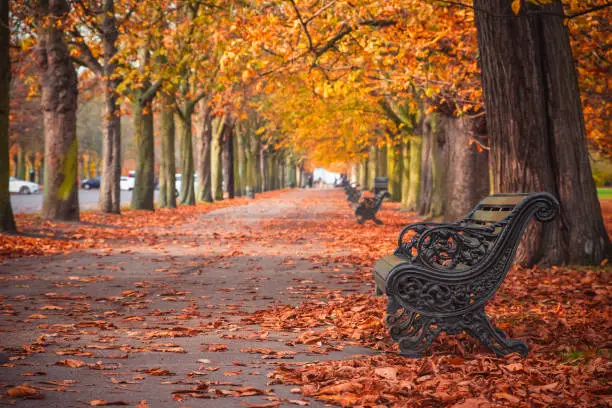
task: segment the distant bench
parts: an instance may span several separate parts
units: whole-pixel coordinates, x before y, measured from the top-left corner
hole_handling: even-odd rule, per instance
[[[485,312],[485,304],[496,292],[506,277],[525,227],[533,216],[540,222],[548,222],[554,219],[559,207],[557,199],[549,193],[534,193],[530,194],[496,194],[483,199],[465,218],[453,223],[419,223],[408,225],[400,232],[397,248],[393,254],[382,258],[375,264],[374,273],[377,295],[387,294],[388,298],[387,315],[386,321],[392,338],[397,341],[402,355],[418,358],[442,331],[452,334],[466,332],[500,356],[516,352],[526,357],[529,348],[524,342],[508,338],[504,332],[492,324]]]

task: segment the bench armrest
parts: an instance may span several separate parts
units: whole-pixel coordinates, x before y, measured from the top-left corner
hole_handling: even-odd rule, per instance
[[[468,226],[457,224],[448,224],[435,226],[424,231],[416,244],[417,252],[420,263],[438,271],[454,270],[458,265],[465,267],[472,267],[484,260],[494,249],[494,245],[502,230],[491,226]]]
[[[448,223],[419,222],[407,225],[401,231],[398,238],[398,245],[393,255],[410,260],[414,260],[418,255],[418,243],[423,233],[432,228],[439,226],[449,226],[454,224]]]

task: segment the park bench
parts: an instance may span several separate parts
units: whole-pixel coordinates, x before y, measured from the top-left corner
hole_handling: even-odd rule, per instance
[[[354,187],[349,184],[348,184],[344,186],[347,197],[347,200],[352,207],[356,206],[361,198],[363,192],[355,187]]]
[[[388,191],[388,187],[389,181],[388,177],[375,177],[374,184],[374,188],[373,186],[372,192],[375,196],[384,191]]]
[[[485,304],[492,297],[503,282],[510,267],[524,230],[532,217],[541,222],[553,221],[559,207],[557,199],[549,193],[534,193],[530,194],[497,194],[485,198],[461,220],[453,223],[434,223],[424,222],[411,224],[403,228],[399,235],[397,248],[393,254],[382,258],[375,264],[374,275],[377,295],[387,294],[388,298],[386,322],[391,336],[398,343],[402,356],[419,357],[442,331],[452,334],[466,332],[500,356],[515,352],[525,357],[529,349],[524,342],[508,338],[504,332],[492,324],[485,312]]]
[[[374,197],[366,197],[360,202],[358,204],[355,209],[355,215],[359,224],[363,224],[365,221],[370,220],[379,225],[384,223],[376,217],[376,215],[381,206],[383,201],[386,197],[390,197],[390,194],[386,191],[382,191]]]

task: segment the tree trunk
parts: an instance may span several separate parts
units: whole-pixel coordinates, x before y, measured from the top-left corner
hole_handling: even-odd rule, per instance
[[[21,180],[26,180],[26,153],[24,148],[20,146],[19,150],[18,157],[17,176],[17,178]]]
[[[377,172],[377,177],[387,177],[387,146],[385,145],[381,147],[377,147],[377,167],[376,174]]]
[[[402,169],[401,174],[401,200],[400,211],[411,211],[408,198],[411,185],[410,173],[411,167],[411,155],[410,142],[408,137],[402,137],[401,154]],[[420,163],[420,156],[419,158],[419,165]]]
[[[368,176],[367,189],[374,189],[374,183],[375,179],[378,175],[377,170],[378,165],[377,164],[378,149],[374,145],[370,147],[369,151],[368,164]]]
[[[391,200],[397,202],[401,201],[402,194],[401,187],[401,167],[400,156],[398,153],[398,147],[394,145],[393,139],[388,138],[386,147],[387,157],[387,176],[389,179],[389,192],[391,195]]]
[[[538,14],[527,14],[525,8],[536,7],[525,3],[518,17],[511,14],[509,1],[504,0],[475,0],[474,4],[482,69],[482,79],[494,167],[495,190],[501,192],[547,191],[557,196],[561,204],[560,214],[555,221],[546,225],[544,235],[539,225],[533,225],[528,230],[515,260],[522,264],[599,264],[610,252],[610,241],[604,225],[589,162],[580,96],[567,27],[562,18],[552,14],[563,14],[561,2],[557,0],[540,8]]]
[[[448,143],[448,163],[446,167],[446,199],[444,217],[445,221],[456,221],[465,215],[482,199],[488,195],[489,189],[488,150],[479,151],[476,144],[470,142],[478,139],[479,135],[476,135],[477,123],[484,121],[484,118],[474,119],[448,118],[446,128],[447,140],[452,140],[452,143]]]
[[[176,173],[175,158],[175,127],[174,116],[175,112],[174,99],[170,94],[163,92],[162,97],[159,117],[160,119],[160,125],[159,129],[161,146],[160,153],[159,187],[160,191],[158,205],[161,208],[176,208],[176,182],[175,177]]]
[[[222,140],[224,127],[226,118],[224,117],[215,117],[213,120],[213,127],[211,149],[211,169],[212,193],[215,201],[223,200],[222,171]]]
[[[44,123],[46,165],[42,217],[46,219],[79,221],[78,187],[77,183],[78,171],[78,146],[76,134],[76,117],[78,93],[77,77],[63,33],[57,24],[69,10],[66,0],[49,0],[43,13],[49,19],[41,29],[38,48],[39,78],[42,95],[41,101]]]
[[[103,59],[102,67],[103,71],[103,89],[105,110],[102,119],[102,132],[103,136],[102,151],[102,170],[99,201],[100,211],[107,213],[120,213],[121,145],[121,122],[120,109],[117,103],[117,97],[115,90],[121,81],[115,76],[116,66],[115,56],[117,52],[116,42],[118,37],[117,23],[115,17],[114,0],[105,0],[102,25]]]
[[[179,124],[180,138],[180,146],[181,150],[180,154],[181,162],[181,188],[179,202],[184,205],[195,205],[194,174],[194,162],[192,134],[193,116],[195,105],[191,102],[186,102],[179,113],[180,120]]]
[[[148,210],[154,211],[154,121],[151,101],[144,99],[142,92],[137,92],[134,102],[133,107],[134,136],[137,154],[136,165],[136,173],[134,189],[132,193],[131,205],[131,209]]]
[[[10,52],[9,5],[9,1],[2,1],[0,4],[0,232],[16,232],[16,226],[13,214],[9,192],[10,162],[9,147],[10,89],[11,75]]]
[[[212,118],[210,114],[210,109],[205,105],[208,105],[202,102],[200,114],[202,114],[200,136],[200,142],[198,148],[199,154],[198,167],[198,182],[196,196],[196,200],[204,202],[213,202],[211,183],[211,154],[212,132]]]
[[[240,141],[241,137],[238,131],[237,123],[234,128],[233,146],[234,152],[233,170],[234,172],[234,190],[235,196],[239,197],[242,196],[242,187],[241,164],[241,143]]]
[[[422,154],[421,177],[421,204],[419,213],[429,219],[436,219],[443,216],[444,212],[445,196],[446,189],[445,168],[447,161],[447,141],[445,131],[445,117],[436,113],[432,113],[425,118],[423,125],[423,139],[424,141]]]
[[[409,179],[408,184],[408,189],[405,208],[403,209],[410,211],[416,211],[419,205],[420,199],[421,188],[420,184],[421,180],[421,164],[422,152],[423,138],[418,136],[411,136],[409,140],[409,152],[410,156],[408,162],[411,169],[403,174],[408,174]]]
[[[367,187],[369,178],[368,177],[368,161],[367,157],[363,157],[360,162],[359,165],[360,166],[359,173],[359,178],[358,182],[362,189],[366,189]]]
[[[231,117],[227,117],[223,132],[222,138],[224,143],[222,155],[224,177],[223,178],[223,186],[228,195],[228,198],[232,199],[235,197],[234,192],[234,151],[233,147],[234,131],[234,124]]]

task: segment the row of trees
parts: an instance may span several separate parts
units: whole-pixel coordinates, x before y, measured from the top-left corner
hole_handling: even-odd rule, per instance
[[[437,0],[391,0],[386,2],[329,0],[299,4],[293,0],[238,2],[188,0],[178,3],[149,0],[49,0],[33,8],[13,3],[14,31],[23,48],[36,44],[39,89],[45,120],[45,218],[77,219],[75,180],[78,164],[74,129],[78,90],[94,86],[104,98],[101,211],[119,213],[119,177],[121,170],[121,117],[129,115],[133,123],[137,173],[132,208],[153,209],[153,193],[155,132],[160,145],[160,206],[174,206],[175,136],[179,146],[179,164],[183,177],[179,203],[186,204],[220,198],[223,184],[229,194],[249,187],[266,189],[308,158],[312,164],[349,163],[354,177],[367,186],[376,175],[389,175],[392,194],[404,207],[431,217],[455,218],[488,192],[549,191],[561,198],[562,214],[545,235],[536,229],[528,234],[530,242],[519,258],[526,263],[597,263],[606,256],[609,246],[589,165],[587,146],[609,157],[609,101],[604,97],[609,48],[604,44],[609,4],[599,1],[476,0],[467,4]],[[571,48],[577,56],[578,81]]]

